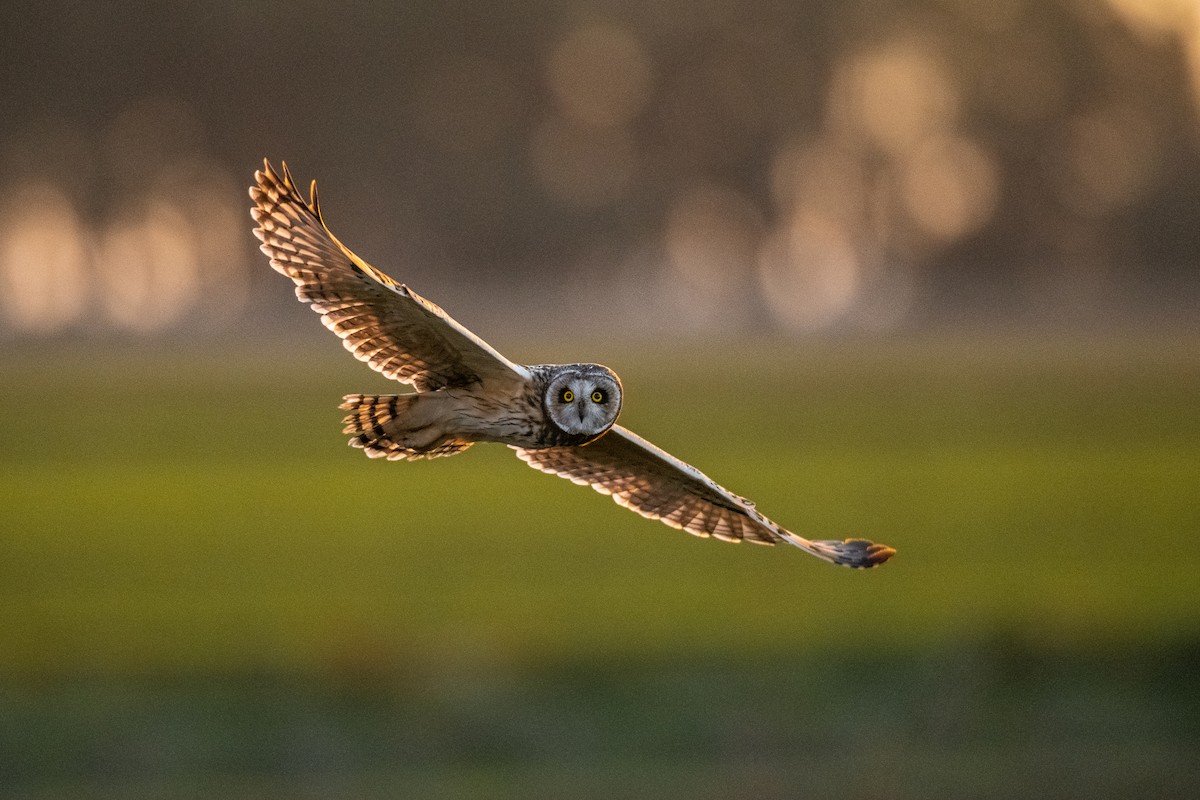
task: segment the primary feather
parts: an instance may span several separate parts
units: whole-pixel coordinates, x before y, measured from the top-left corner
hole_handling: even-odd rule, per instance
[[[285,163],[282,176],[266,161],[262,170],[255,173],[256,185],[249,190],[255,204],[251,213],[258,225],[254,232],[274,269],[294,280],[298,299],[311,305],[327,328],[343,339],[345,347],[359,359],[389,378],[413,385],[419,392],[489,381],[518,382],[528,378],[527,371],[509,361],[449,316],[442,309],[363,261],[337,240],[322,219],[314,180],[308,202],[301,196]]]
[[[761,514],[751,502],[723,488],[706,475],[617,424],[610,431],[588,446],[538,449],[516,448],[518,457],[536,469],[565,478],[613,497],[615,502],[644,516],[699,536],[769,545],[784,541],[832,563],[861,568],[879,565],[894,555],[893,548],[859,539],[811,541],[787,531]]]

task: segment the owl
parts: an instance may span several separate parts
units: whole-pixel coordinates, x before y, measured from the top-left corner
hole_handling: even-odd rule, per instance
[[[759,512],[754,503],[725,489],[704,474],[616,423],[623,401],[622,383],[612,370],[597,364],[523,365],[512,362],[423,297],[362,260],[341,243],[324,224],[314,180],[306,201],[284,163],[281,174],[267,160],[250,190],[255,233],[273,268],[293,280],[298,300],[311,306],[354,356],[387,377],[410,386],[416,391],[387,395],[350,394],[344,397],[344,432],[368,457],[402,461],[460,454],[478,441],[506,444],[531,467],[590,487],[641,515],[698,536],[768,545],[785,542],[826,561],[855,568],[875,567],[895,555],[893,548],[862,539],[810,540],[786,530]]]

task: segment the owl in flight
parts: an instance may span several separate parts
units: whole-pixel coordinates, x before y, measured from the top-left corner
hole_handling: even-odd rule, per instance
[[[895,555],[893,548],[861,539],[809,540],[784,529],[761,514],[753,503],[724,489],[704,474],[615,423],[622,405],[622,386],[616,374],[600,364],[522,365],[511,362],[432,303],[356,256],[332,234],[322,219],[314,180],[306,202],[285,165],[280,175],[266,160],[250,190],[257,237],[273,268],[293,280],[299,300],[310,305],[353,355],[390,379],[411,385],[415,392],[391,395],[346,395],[341,408],[349,412],[343,421],[351,443],[373,458],[414,459],[453,455],[480,441],[506,443],[531,467],[588,486],[643,516],[699,536],[769,545],[784,541],[828,562],[859,568],[874,567]]]

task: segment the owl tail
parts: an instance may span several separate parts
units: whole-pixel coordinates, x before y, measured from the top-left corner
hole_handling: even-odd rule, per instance
[[[368,457],[392,460],[410,460],[452,455],[470,447],[472,442],[463,440],[446,431],[439,397],[431,393],[397,395],[347,395],[339,408],[350,412],[343,420],[343,434],[354,434],[348,444],[363,449]]]

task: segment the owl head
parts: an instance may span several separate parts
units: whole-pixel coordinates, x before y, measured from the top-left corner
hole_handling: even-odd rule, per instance
[[[567,434],[594,438],[607,431],[616,421],[622,402],[622,386],[616,374],[606,367],[596,364],[574,364],[557,367],[548,384],[544,398],[547,414],[551,421]]]

